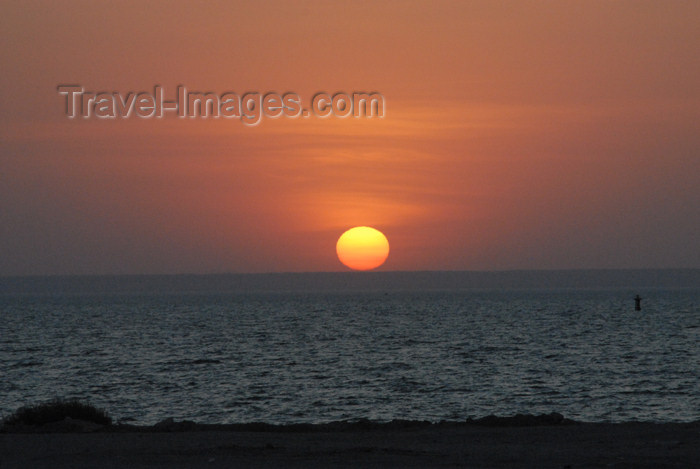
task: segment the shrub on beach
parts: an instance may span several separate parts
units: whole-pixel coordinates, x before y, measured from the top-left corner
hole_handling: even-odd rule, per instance
[[[55,399],[55,400],[45,403],[21,407],[8,417],[4,419],[3,423],[7,425],[41,425],[54,422],[62,421],[67,418],[91,422],[102,425],[111,425],[112,421],[111,417],[103,410],[88,404],[80,402],[76,399],[67,400]]]

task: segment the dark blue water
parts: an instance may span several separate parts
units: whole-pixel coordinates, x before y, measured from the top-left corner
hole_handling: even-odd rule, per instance
[[[317,422],[362,418],[384,421],[398,418],[434,420],[558,411],[570,418],[589,421],[687,421],[700,419],[700,292],[688,289],[644,291],[643,312],[633,311],[632,291],[478,292],[406,293],[293,293],[166,295],[7,296],[0,299],[0,411],[5,416],[20,406],[59,397],[84,399],[107,410],[113,417],[149,425],[167,417],[211,423],[262,421],[274,423]]]

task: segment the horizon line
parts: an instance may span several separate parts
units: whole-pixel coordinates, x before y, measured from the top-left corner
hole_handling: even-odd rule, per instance
[[[438,270],[380,270],[360,271],[356,270],[336,271],[286,271],[276,272],[272,271],[260,272],[234,272],[184,273],[76,273],[54,274],[31,274],[9,275],[0,274],[0,280],[13,279],[52,278],[108,277],[202,277],[225,276],[254,276],[277,275],[314,275],[329,274],[333,275],[342,274],[367,275],[386,274],[415,274],[438,273],[463,273],[486,274],[511,273],[584,272],[599,272],[664,271],[700,271],[700,267],[655,267],[607,268],[585,268],[527,269],[461,270],[452,269]]]

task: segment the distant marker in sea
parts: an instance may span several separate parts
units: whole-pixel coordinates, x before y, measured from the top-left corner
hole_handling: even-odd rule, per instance
[[[642,298],[637,294],[634,299],[635,301],[635,311],[641,311],[641,302]]]

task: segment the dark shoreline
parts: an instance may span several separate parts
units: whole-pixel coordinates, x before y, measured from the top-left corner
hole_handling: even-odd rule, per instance
[[[398,419],[387,422],[378,422],[365,419],[359,419],[316,424],[310,423],[276,424],[261,422],[222,424],[213,424],[199,423],[187,420],[177,421],[171,417],[153,425],[135,425],[124,423],[104,425],[82,420],[67,418],[63,420],[39,425],[31,425],[21,424],[0,426],[0,433],[81,433],[104,432],[112,433],[137,432],[188,432],[209,431],[250,432],[330,432],[384,430],[399,430],[429,428],[453,428],[465,426],[500,427],[524,427],[566,425],[579,425],[583,423],[568,419],[558,413],[536,415],[520,414],[504,417],[492,415],[476,419],[470,418],[463,421],[444,421],[436,422]],[[691,423],[700,425],[700,421]]]
[[[323,424],[274,425],[262,423],[215,425],[168,419],[153,426],[116,425],[104,426],[78,421],[55,422],[38,428],[4,428],[0,436],[0,468],[109,468],[300,467],[450,467],[523,468],[631,467],[638,468],[694,467],[700,459],[700,421],[685,423],[630,422],[626,423],[583,423],[566,419],[557,413],[540,416],[486,417],[482,419],[454,422],[394,421],[382,424],[364,420]]]

